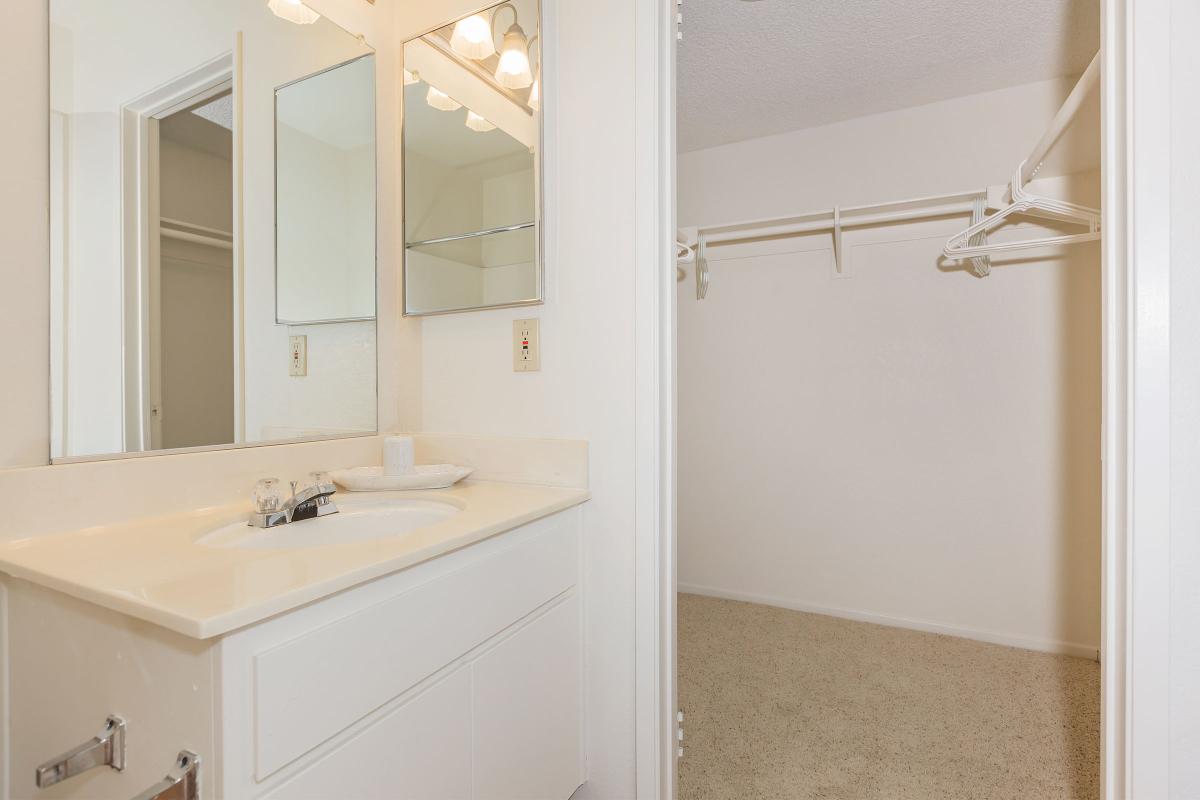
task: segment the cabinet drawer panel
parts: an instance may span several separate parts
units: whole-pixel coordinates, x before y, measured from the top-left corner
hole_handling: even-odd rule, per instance
[[[356,800],[462,800],[472,795],[471,753],[471,692],[469,667],[462,667],[435,685],[425,690],[266,796],[265,800],[330,800],[334,798],[352,798]]]
[[[253,663],[256,756],[255,773],[259,781],[332,736],[576,584],[578,569],[578,533],[572,515],[561,515],[530,525],[529,535],[493,555],[254,656]]]

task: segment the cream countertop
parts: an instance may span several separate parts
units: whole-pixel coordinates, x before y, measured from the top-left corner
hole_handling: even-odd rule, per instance
[[[247,517],[250,508],[245,503],[25,539],[0,544],[0,571],[198,639],[215,637],[387,574],[407,568],[582,503],[590,497],[587,490],[534,485],[466,481],[448,489],[418,492],[359,494],[340,492],[335,498],[349,503],[367,499],[424,499],[459,505],[463,510],[443,521],[396,538],[282,550],[223,548],[196,544],[196,540],[213,529]]]

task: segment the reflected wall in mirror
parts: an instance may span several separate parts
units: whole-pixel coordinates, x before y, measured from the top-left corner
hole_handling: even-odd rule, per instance
[[[366,56],[280,88],[276,93],[276,206],[277,320],[283,323],[306,323],[373,318],[375,314],[376,243],[375,238],[375,57]]]
[[[371,433],[376,429],[374,77],[373,51],[361,40],[301,4],[259,0],[50,0],[52,452],[54,459]],[[307,337],[307,375],[290,376],[292,335]],[[292,326],[277,323],[276,300],[293,321],[348,320],[337,324]],[[276,148],[276,90],[284,107],[283,140]],[[303,218],[322,222],[306,226],[301,242],[292,238]],[[276,206],[281,222],[277,292]],[[276,155],[284,199],[276,203]],[[302,262],[291,255],[302,249],[310,259]]]
[[[440,28],[404,44],[404,116],[403,133],[405,271],[405,313],[417,315],[534,303],[542,301],[540,156],[541,150],[541,73],[538,0],[505,2]]]

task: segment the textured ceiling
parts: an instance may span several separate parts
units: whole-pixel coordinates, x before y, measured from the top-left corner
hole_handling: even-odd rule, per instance
[[[228,130],[233,130],[233,102],[232,93],[226,93],[203,105],[192,109],[191,113],[195,114]]]
[[[1099,47],[1099,1],[1092,0],[683,0],[683,33],[678,62],[678,150],[684,152],[1081,72]]]

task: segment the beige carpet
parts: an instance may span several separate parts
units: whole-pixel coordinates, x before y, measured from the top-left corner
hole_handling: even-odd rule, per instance
[[[679,595],[679,695],[686,716],[679,798],[686,800],[936,798],[1004,800],[1050,800],[1099,797],[1099,666],[1095,662],[695,595]]]

